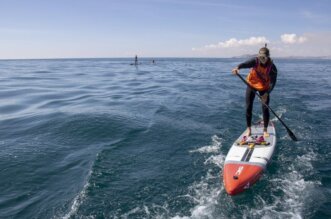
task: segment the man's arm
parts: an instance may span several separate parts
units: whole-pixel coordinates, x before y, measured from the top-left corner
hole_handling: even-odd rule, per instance
[[[238,69],[247,68],[251,68],[255,66],[256,66],[256,58],[253,58],[246,61],[247,62],[242,63],[237,66]]]
[[[240,64],[235,68],[232,71],[233,74],[237,74],[239,73],[239,69],[244,68],[251,68],[255,66],[256,66],[256,58],[253,58],[245,62]]]

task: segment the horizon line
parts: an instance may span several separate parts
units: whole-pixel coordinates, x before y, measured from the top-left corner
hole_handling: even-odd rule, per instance
[[[0,58],[0,61],[31,60],[56,60],[83,59],[134,59],[135,56],[130,57],[126,56],[127,57],[57,57],[37,58]],[[255,57],[255,55],[238,55],[240,56],[224,57],[192,57],[186,56],[188,57],[180,56],[181,57],[175,56],[172,57],[168,56],[158,56],[154,57],[146,56],[138,56],[138,58],[143,59],[195,59],[242,59],[246,58]],[[331,56],[283,56],[279,57],[275,56],[270,58],[275,59],[331,59]]]

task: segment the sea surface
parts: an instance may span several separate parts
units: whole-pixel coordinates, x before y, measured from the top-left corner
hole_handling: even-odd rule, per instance
[[[277,131],[277,147],[271,162],[263,176],[252,188],[237,196],[232,197],[226,194],[221,177],[225,158],[230,146],[245,129],[245,85],[230,71],[245,59],[187,59],[158,58],[153,65],[152,59],[141,59],[138,66],[130,65],[133,59],[67,59],[33,60],[0,60],[0,218],[61,218],[65,219],[86,218],[149,218],[202,219],[225,218],[312,218],[316,219],[331,218],[331,60],[305,59],[274,59],[279,71],[277,84],[271,95],[270,105],[300,140],[293,142],[280,122],[272,115]],[[258,121],[261,117],[261,104],[255,99],[253,120]],[[246,75],[249,70],[241,70],[241,75]]]

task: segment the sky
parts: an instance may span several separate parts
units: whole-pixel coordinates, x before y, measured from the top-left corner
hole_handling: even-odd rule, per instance
[[[0,59],[49,58],[93,58],[132,57],[136,54],[140,57],[230,57],[248,54],[254,54],[267,43],[273,57],[301,56],[331,56],[331,0],[251,0],[247,1],[231,0],[63,0],[0,0]]]

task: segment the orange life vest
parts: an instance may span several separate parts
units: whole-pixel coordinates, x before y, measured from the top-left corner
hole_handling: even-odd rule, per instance
[[[267,65],[266,66],[262,66],[257,57],[256,62],[257,63],[255,67],[251,68],[250,72],[247,77],[246,79],[250,86],[259,91],[265,91],[269,89],[270,85],[270,76],[269,74],[271,70],[272,65],[272,61],[268,61]]]

